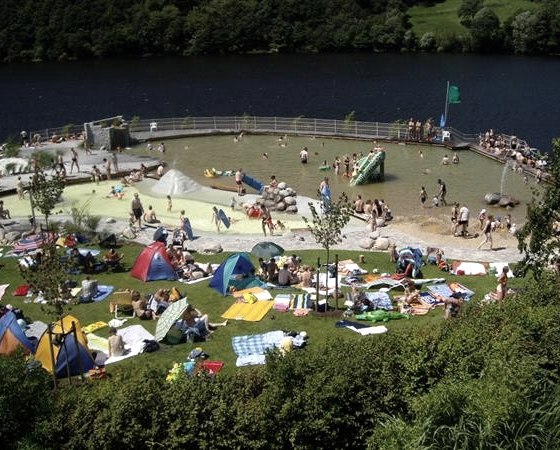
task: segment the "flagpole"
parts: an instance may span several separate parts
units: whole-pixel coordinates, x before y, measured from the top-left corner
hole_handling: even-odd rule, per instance
[[[447,124],[448,109],[449,91],[450,82],[448,81],[447,80],[446,98],[445,102],[444,117],[444,123]]]

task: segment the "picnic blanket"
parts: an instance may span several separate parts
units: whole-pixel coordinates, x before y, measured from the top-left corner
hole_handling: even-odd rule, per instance
[[[487,275],[487,269],[485,264],[476,262],[468,262],[454,261],[452,264],[452,268],[451,273],[458,275]]]
[[[364,294],[368,300],[375,309],[393,310],[392,300],[386,292],[365,292]]]
[[[247,365],[260,364],[265,364],[265,353],[269,350],[280,347],[282,341],[284,337],[283,331],[279,330],[277,331],[273,331],[262,334],[258,334],[232,337],[232,345],[234,353],[238,356],[236,363],[238,367]]]
[[[449,284],[439,284],[426,287],[432,293],[445,297],[450,297],[454,294],[463,294],[465,300],[469,300],[475,293],[461,284],[453,282]]]
[[[109,358],[107,357],[108,349],[107,339],[96,335],[92,333],[87,334],[88,343],[88,347],[92,350],[103,353],[100,356],[98,353],[98,360],[105,358],[104,364],[109,364],[117,362],[139,354],[143,352],[144,344],[144,340],[155,340],[154,336],[150,333],[141,325],[131,325],[131,326],[118,330],[117,333],[122,336],[125,346],[125,355],[117,357],[114,356]]]
[[[226,319],[240,320],[251,321],[251,322],[260,321],[273,306],[273,302],[265,300],[260,300],[254,303],[236,302],[222,314],[222,317]]]
[[[363,275],[368,273],[368,271],[362,268],[357,264],[353,262],[350,258],[349,260],[338,261],[338,272],[346,275],[350,274],[355,275]]]

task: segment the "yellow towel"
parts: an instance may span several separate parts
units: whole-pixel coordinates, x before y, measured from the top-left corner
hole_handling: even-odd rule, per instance
[[[235,303],[222,315],[223,318],[235,320],[256,321],[260,321],[273,306],[273,301],[258,301],[251,304],[241,302]]]
[[[91,333],[97,330],[108,326],[108,323],[102,321],[98,321],[98,322],[93,323],[83,327],[82,330],[85,333]]]

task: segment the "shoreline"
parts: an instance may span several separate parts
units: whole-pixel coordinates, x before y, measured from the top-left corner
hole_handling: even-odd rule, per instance
[[[180,196],[173,197],[173,211],[167,214],[165,195],[153,193],[152,188],[159,182],[150,178],[126,189],[126,199],[106,198],[112,184],[117,184],[118,179],[103,181],[98,185],[88,182],[91,166],[111,153],[99,151],[87,156],[80,150],[80,169],[85,183],[68,185],[63,194],[64,202],[56,207],[51,218],[56,221],[69,216],[72,205],[87,205],[90,214],[102,217],[97,231],[104,229],[120,235],[126,227],[133,192],[139,192],[146,208],[151,203],[163,224],[172,230],[177,224],[180,210],[185,209],[198,238],[191,242],[194,250],[201,251],[219,242],[224,251],[250,251],[253,245],[264,240],[272,240],[290,251],[322,248],[315,241],[302,219],[303,215],[309,217],[308,203],[317,201],[298,195],[298,215],[273,213],[275,219],[279,218],[287,225],[287,230],[281,235],[266,237],[262,234],[260,220],[250,220],[240,209],[230,212],[231,199],[237,197],[230,192],[217,190],[200,185],[185,175],[178,172],[192,188]],[[504,230],[493,234],[496,250],[476,250],[482,238],[466,239],[451,236],[450,224],[444,218],[444,208],[440,208],[443,214],[435,215],[425,215],[397,216],[384,227],[380,228],[380,237],[386,237],[399,248],[407,246],[420,247],[425,252],[427,247],[441,247],[448,258],[458,260],[488,262],[514,262],[523,258],[517,249],[517,239]],[[343,243],[333,246],[333,250],[354,250],[366,253],[371,251],[360,247],[360,243],[370,235],[362,221],[353,217],[344,231],[346,238]],[[27,218],[30,214],[30,200],[20,200],[14,195],[4,196],[5,206],[19,222],[19,229],[28,225]],[[230,230],[217,233],[211,220],[212,205],[221,205],[236,221]],[[147,159],[123,153],[119,155],[119,165],[125,171],[137,167]],[[141,231],[135,240],[145,245],[151,243],[154,228],[148,228]],[[2,186],[13,184],[14,189],[18,179],[16,175],[2,178]],[[250,194],[239,198],[243,201],[254,201],[258,196]],[[470,228],[473,233],[479,222],[474,219]],[[65,159],[69,160],[69,145],[61,149],[66,150]],[[116,219],[116,223],[106,223],[108,218]]]

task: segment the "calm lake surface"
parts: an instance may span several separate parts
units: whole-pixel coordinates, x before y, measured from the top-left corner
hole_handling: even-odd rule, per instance
[[[332,191],[335,198],[344,191],[352,201],[358,193],[365,199],[385,199],[395,215],[407,215],[426,214],[439,217],[449,217],[451,207],[435,208],[422,208],[419,199],[420,187],[425,186],[429,196],[427,206],[438,191],[437,178],[445,180],[448,190],[447,202],[466,202],[474,219],[481,208],[487,208],[492,214],[503,216],[509,212],[497,206],[488,207],[484,201],[484,194],[491,192],[500,192],[501,181],[503,176],[504,192],[520,200],[521,204],[510,211],[515,221],[521,224],[524,220],[527,203],[531,201],[531,187],[535,186],[532,178],[527,186],[522,176],[501,164],[488,159],[468,150],[459,151],[460,164],[441,165],[444,154],[453,155],[447,149],[438,147],[390,144],[386,145],[385,182],[352,187],[348,185],[348,178],[334,175],[334,171],[318,170],[324,160],[331,162],[338,156],[362,152],[366,154],[373,146],[372,142],[363,141],[298,137],[288,137],[287,147],[280,147],[276,135],[246,135],[240,142],[234,143],[233,136],[211,136],[172,140],[167,140],[165,158],[171,167],[179,170],[204,185],[216,185],[235,186],[233,177],[206,178],[203,174],[205,169],[232,170],[241,167],[249,175],[266,183],[273,174],[280,181],[285,181],[300,194],[315,198],[320,183],[324,176],[329,176]],[[299,153],[303,145],[309,148],[310,160],[307,165],[300,164]],[[138,154],[148,154],[143,144],[131,151]],[[263,153],[268,153],[268,160],[262,157]],[[254,192],[250,187],[247,192]]]
[[[438,119],[444,110],[446,84],[448,80],[461,88],[463,103],[450,106],[448,124],[468,133],[476,133],[491,128],[499,132],[516,135],[528,141],[531,146],[548,151],[552,137],[560,136],[560,93],[557,87],[560,70],[560,59],[507,56],[396,54],[335,54],[331,55],[263,55],[93,61],[68,63],[11,64],[0,66],[0,139],[19,134],[22,129],[31,130],[81,123],[121,114],[128,118],[139,116],[144,119],[168,117],[240,115],[244,113],[266,116],[329,118],[343,119],[348,112],[355,111],[357,120],[388,122],[411,117],[423,119],[430,117]]]

